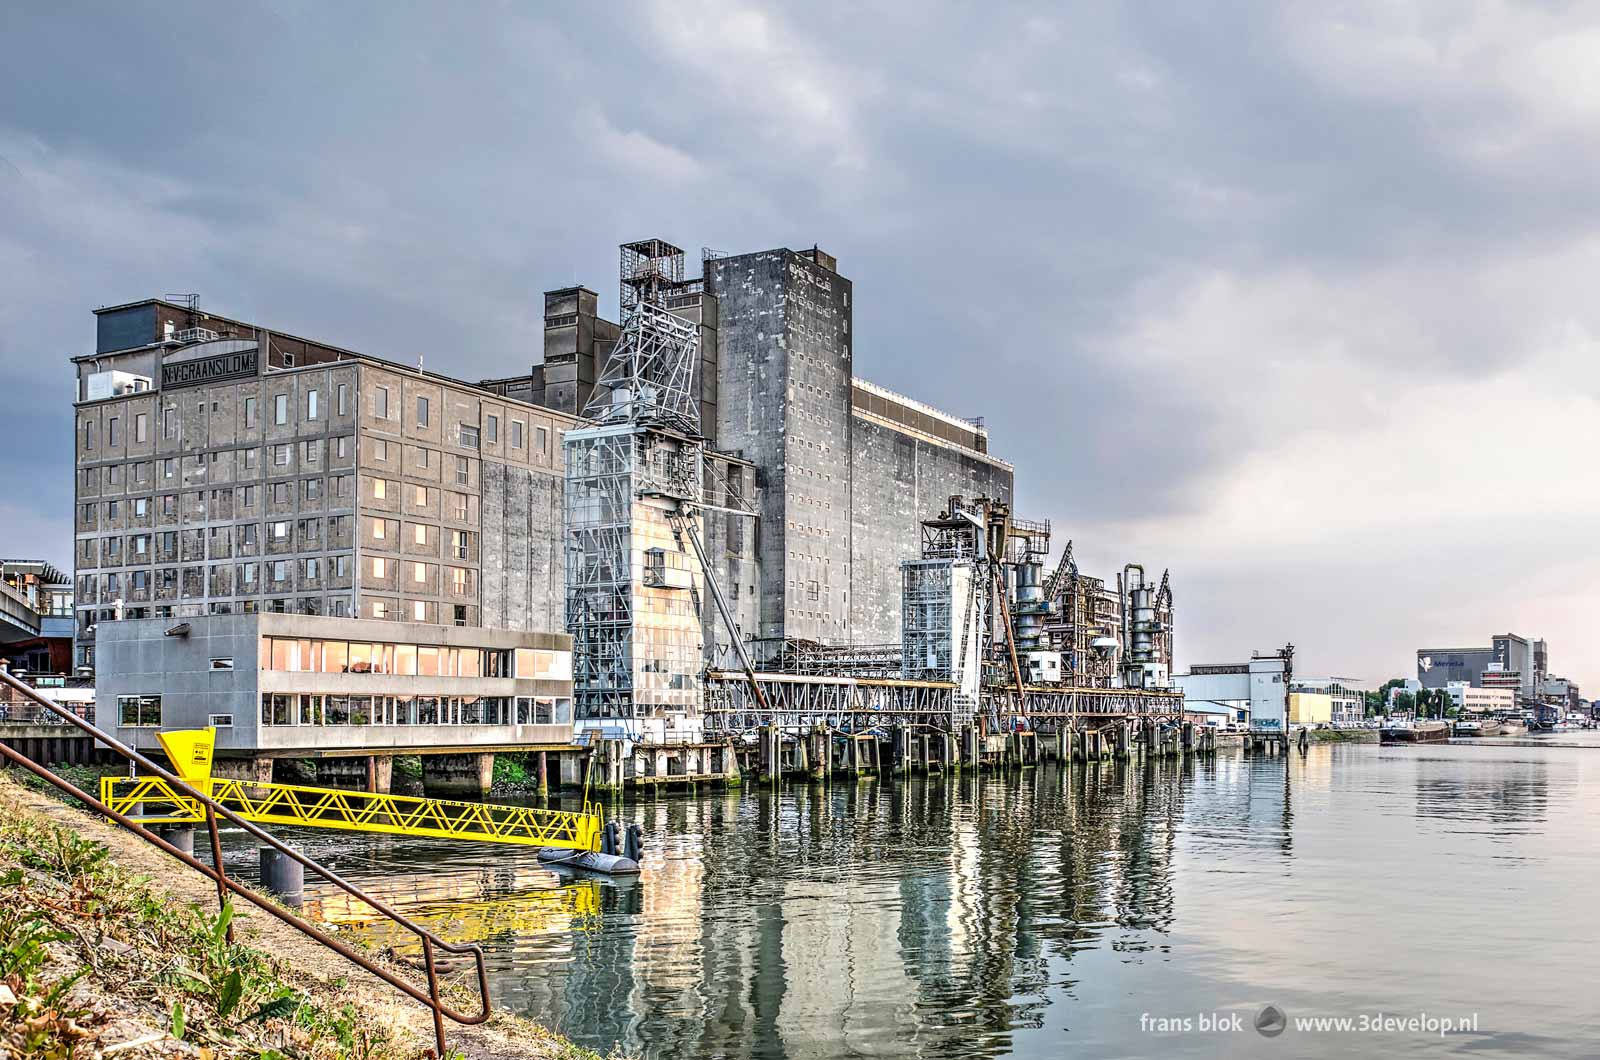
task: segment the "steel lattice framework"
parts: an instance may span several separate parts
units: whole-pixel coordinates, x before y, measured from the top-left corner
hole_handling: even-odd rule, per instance
[[[747,675],[730,671],[710,671],[706,679],[707,727],[727,734],[749,731],[771,723],[786,729],[807,729],[816,725],[858,732],[878,726],[901,725],[924,726],[951,732],[977,721],[976,713],[956,704],[956,686],[949,682],[759,673],[755,675],[770,706],[765,711],[755,702]],[[1172,717],[1182,715],[1183,700],[1180,692],[1068,687],[1030,686],[1023,691],[1022,713],[1031,721],[1096,725],[1128,717]],[[986,686],[982,698],[999,706],[1014,703],[1015,686]],[[994,713],[987,705],[980,713]]]
[[[639,301],[624,322],[618,344],[608,358],[585,414],[603,424],[627,424],[662,427],[694,438],[700,434],[699,405],[695,376],[699,355],[699,325],[675,315],[653,301]]]

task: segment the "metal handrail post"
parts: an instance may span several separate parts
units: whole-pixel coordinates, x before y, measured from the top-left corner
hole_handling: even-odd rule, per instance
[[[221,865],[219,835],[212,829],[215,868],[205,864],[131,818],[119,812],[10,747],[0,744],[0,755],[216,882],[220,894],[233,893],[349,960],[433,1011],[439,1058],[445,1055],[442,1016],[464,1026],[486,1023],[491,1013],[490,989],[481,946],[447,942],[323,866],[291,848],[133,748],[55,704],[10,674],[4,663],[0,661],[0,684],[15,690],[156,776],[205,807],[212,820],[219,816],[338,887],[420,938],[427,956],[436,947],[448,953],[473,955],[482,1009],[476,1014],[461,1013],[442,1001],[433,960],[427,961],[428,989],[426,993],[276,903],[227,876]]]

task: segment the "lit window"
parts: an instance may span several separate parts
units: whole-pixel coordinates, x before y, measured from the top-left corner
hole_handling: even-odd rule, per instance
[[[413,582],[420,584],[425,583],[427,570],[426,564],[418,562],[413,564]]]
[[[416,524],[414,530],[416,544],[425,546],[427,544],[428,528],[425,524]]]
[[[427,614],[426,609],[426,603],[422,601],[413,601],[413,617],[415,621],[420,622],[426,621]]]
[[[385,539],[386,534],[385,525],[385,521],[381,518],[373,518],[372,523],[373,539],[381,540]]]
[[[380,478],[372,479],[373,489],[373,497],[376,499],[386,499],[386,481]]]
[[[373,576],[377,578],[381,578],[385,577],[386,571],[386,560],[382,557],[373,557],[371,567]]]

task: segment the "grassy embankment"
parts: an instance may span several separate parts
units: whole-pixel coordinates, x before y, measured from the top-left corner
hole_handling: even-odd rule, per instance
[[[164,1057],[361,1060],[419,1057],[432,1050],[429,1010],[246,902],[218,913],[213,883],[116,826],[0,776],[0,1041],[9,1056],[32,1058],[114,1057],[123,1060]],[[451,1046],[464,1058],[516,1057],[543,1060],[596,1060],[596,1056],[526,1020],[499,1013],[481,1028],[446,1027]],[[462,995],[456,1006],[469,1011],[476,1001]],[[236,942],[225,940],[230,919]]]

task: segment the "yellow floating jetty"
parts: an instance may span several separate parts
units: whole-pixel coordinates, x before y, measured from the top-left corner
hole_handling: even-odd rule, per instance
[[[437,799],[273,783],[259,783],[211,777],[214,730],[180,730],[157,734],[182,780],[251,822],[519,845],[588,852],[601,850],[602,820],[591,808],[586,796],[582,812]],[[205,807],[160,777],[106,777],[101,780],[100,797],[107,807],[146,823],[189,824],[205,822]]]

